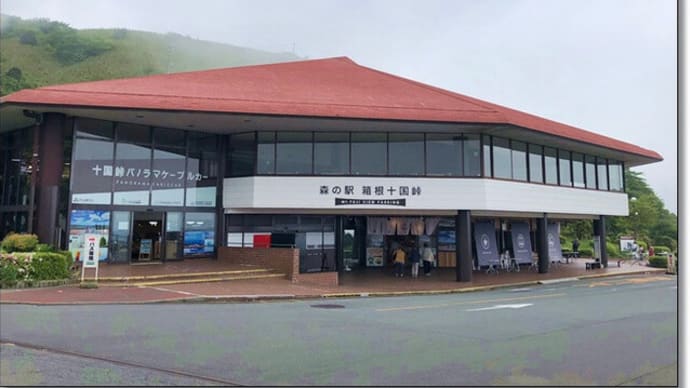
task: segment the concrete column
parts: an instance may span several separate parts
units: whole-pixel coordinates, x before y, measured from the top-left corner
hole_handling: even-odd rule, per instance
[[[461,282],[468,282],[472,281],[472,273],[473,269],[472,260],[471,237],[471,225],[470,210],[459,210],[455,217],[456,239],[456,281]]]
[[[36,232],[41,243],[54,244],[56,239],[56,230],[59,201],[58,195],[63,166],[63,152],[65,116],[61,114],[48,113],[43,115],[43,119],[39,131],[39,148],[38,152],[39,162],[39,172],[37,185],[38,193],[37,224]]]
[[[547,228],[548,222],[546,214],[541,218],[537,218],[537,242],[538,264],[538,273],[548,273],[549,265],[548,238]]]
[[[599,239],[600,245],[600,260],[601,264],[604,268],[608,267],[608,257],[606,247],[606,227],[605,216],[601,215],[599,219],[593,221],[594,237]]]

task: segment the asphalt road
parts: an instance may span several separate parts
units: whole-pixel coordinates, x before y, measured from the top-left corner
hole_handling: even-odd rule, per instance
[[[340,299],[240,304],[194,304],[47,306],[0,305],[1,372],[0,384],[18,384],[27,379],[29,384],[84,384],[84,374],[99,384],[147,384],[156,379],[166,379],[161,385],[212,384],[215,378],[227,384],[258,385],[604,385],[634,384],[677,385],[678,349],[677,279],[669,276],[649,275],[621,277],[464,294],[377,298]],[[48,349],[41,352],[20,345]],[[316,308],[328,304],[341,308]],[[66,368],[74,372],[63,377]]]

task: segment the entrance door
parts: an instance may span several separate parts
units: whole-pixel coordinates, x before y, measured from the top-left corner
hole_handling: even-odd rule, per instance
[[[131,260],[133,263],[142,262],[159,261],[161,258],[162,234],[164,221],[162,212],[134,212],[132,228],[132,239]]]
[[[366,217],[344,217],[343,224],[342,248],[343,266],[345,271],[351,271],[365,266],[365,261]]]

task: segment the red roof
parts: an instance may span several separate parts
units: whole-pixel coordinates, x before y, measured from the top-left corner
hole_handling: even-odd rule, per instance
[[[211,112],[399,120],[447,122],[511,124],[541,132],[655,159],[663,160],[658,153],[621,141],[501,106],[406,79],[359,65],[345,57],[230,68],[60,85],[24,90],[0,98],[0,103],[42,104],[68,106]]]

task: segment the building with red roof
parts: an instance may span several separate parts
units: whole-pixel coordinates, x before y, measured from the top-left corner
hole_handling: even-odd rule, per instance
[[[2,139],[0,217],[0,235],[13,231],[36,231],[42,241],[78,251],[83,248],[84,234],[100,234],[105,239],[99,255],[112,264],[218,255],[219,247],[289,246],[300,248],[300,272],[336,271],[386,265],[388,252],[397,245],[431,246],[442,265],[456,267],[459,280],[469,280],[473,269],[492,267],[504,251],[518,263],[530,264],[535,255],[541,272],[548,272],[549,258],[559,257],[558,220],[593,219],[596,237],[605,235],[605,217],[628,215],[623,169],[663,160],[655,151],[581,129],[358,65],[347,57],[333,58],[51,86],[17,92],[0,98],[0,135]],[[598,257],[607,265],[605,249]]]

